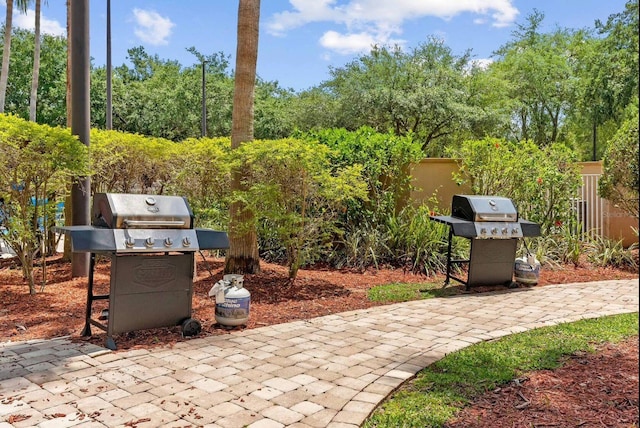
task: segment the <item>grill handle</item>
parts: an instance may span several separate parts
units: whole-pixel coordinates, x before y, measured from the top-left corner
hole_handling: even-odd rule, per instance
[[[517,217],[516,215],[506,214],[498,214],[488,215],[478,214],[474,217],[476,217],[476,221],[500,221],[513,222],[517,221]]]
[[[185,221],[164,221],[160,220],[156,221],[150,220],[130,220],[126,219],[122,222],[128,227],[147,227],[151,228],[166,227],[176,228],[185,226]]]

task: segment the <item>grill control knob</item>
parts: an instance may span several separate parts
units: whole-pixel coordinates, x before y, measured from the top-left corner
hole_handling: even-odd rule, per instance
[[[187,247],[191,246],[191,239],[190,241],[189,237],[185,237],[182,239],[182,243],[183,247]]]
[[[135,244],[135,240],[131,237],[127,237],[125,241],[125,246],[128,248],[132,248]]]
[[[482,235],[486,235],[487,233],[487,229],[483,227],[483,228],[480,229],[480,234]]]
[[[148,237],[145,241],[145,246],[149,248],[153,247],[155,241],[154,240],[152,237]]]
[[[507,229],[506,227],[502,229],[502,233],[503,235],[507,235],[508,233],[508,227]]]
[[[497,235],[498,231],[499,230],[495,227],[491,229],[491,234],[493,235]]]
[[[519,233],[519,229],[517,228],[513,228],[512,230],[512,234],[515,235]]]
[[[171,247],[173,244],[172,238],[168,237],[164,239],[164,246],[167,247]]]

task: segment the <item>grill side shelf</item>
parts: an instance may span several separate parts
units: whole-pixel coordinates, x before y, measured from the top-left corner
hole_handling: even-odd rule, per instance
[[[229,249],[229,241],[227,233],[222,231],[217,231],[209,229],[196,228],[195,231],[196,231],[199,247],[201,249]]]
[[[522,232],[523,236],[528,237],[534,237],[541,236],[541,229],[540,224],[529,221],[528,220],[520,219],[520,225]]]
[[[71,238],[72,252],[92,252],[97,253],[114,251],[116,243],[112,229],[100,228],[93,226],[65,226],[63,227],[56,227],[53,231],[64,233]]]
[[[430,218],[435,221],[447,225],[451,226],[454,235],[464,237],[476,237],[476,231],[474,223],[467,220],[457,218],[450,216],[431,216]]]

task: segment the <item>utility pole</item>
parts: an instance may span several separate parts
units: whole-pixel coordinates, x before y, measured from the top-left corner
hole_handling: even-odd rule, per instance
[[[111,131],[112,127],[112,74],[111,51],[111,0],[107,0],[107,23],[106,36],[107,40],[106,51],[106,88],[107,92],[106,107],[106,129]]]
[[[206,117],[207,113],[206,106],[206,62],[203,58],[202,65],[202,108],[201,131],[201,137],[206,137],[207,133],[207,121]]]
[[[90,142],[90,72],[89,23],[89,0],[71,0],[70,4],[71,12],[71,23],[70,27],[71,41],[71,133],[78,136],[81,142],[89,147]],[[82,177],[72,184],[71,194],[72,216],[72,225],[90,225],[90,177]],[[89,272],[89,253],[72,253],[72,277],[87,277]]]

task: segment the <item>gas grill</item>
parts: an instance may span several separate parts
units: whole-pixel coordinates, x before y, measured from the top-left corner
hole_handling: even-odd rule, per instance
[[[447,261],[446,286],[453,279],[465,285],[467,289],[475,285],[494,285],[499,284],[512,285],[512,280],[518,239],[526,237],[540,236],[540,226],[533,222],[519,218],[518,213],[512,201],[508,198],[497,196],[463,195],[454,195],[452,201],[451,216],[430,216],[431,220],[449,225]],[[468,238],[471,242],[469,260],[453,260],[451,256],[453,236]],[[466,280],[453,276],[452,271],[456,266],[468,266]]]
[[[72,252],[89,252],[90,256],[85,324],[82,335],[91,337],[91,324],[107,332],[106,346],[111,349],[117,349],[112,336],[119,333],[145,329],[181,325],[183,335],[190,336],[199,333],[202,325],[191,317],[194,269],[195,265],[194,255],[198,250],[227,249],[229,244],[226,232],[194,227],[194,216],[186,199],[178,196],[131,194],[98,193],[93,196],[92,226],[70,226],[57,228],[71,238]],[[93,295],[93,282],[96,254],[108,255],[111,261],[109,295]],[[93,301],[109,299],[109,305],[102,318],[106,318],[106,325],[92,318]]]

